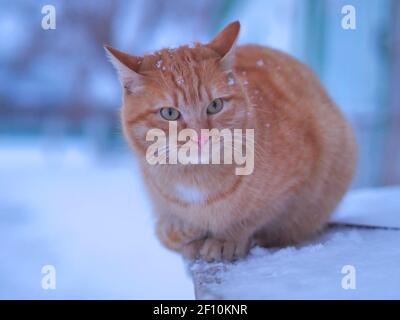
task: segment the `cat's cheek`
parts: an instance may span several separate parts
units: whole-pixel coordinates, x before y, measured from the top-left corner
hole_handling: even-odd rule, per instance
[[[139,130],[135,128],[129,127],[131,128],[125,128],[124,133],[125,137],[133,151],[141,155],[144,155],[147,149],[149,144],[150,143],[146,141],[146,135],[145,131]]]

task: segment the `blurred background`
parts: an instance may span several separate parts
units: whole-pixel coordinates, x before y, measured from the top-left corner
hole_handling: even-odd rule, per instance
[[[109,44],[124,51],[141,54],[166,46],[171,47],[195,41],[207,41],[229,22],[238,19],[243,24],[238,44],[250,42],[275,47],[293,55],[313,68],[355,129],[359,147],[359,162],[352,188],[361,188],[400,184],[400,0],[210,0],[193,1],[179,0],[150,0],[24,1],[0,0],[0,298],[193,298],[193,288],[179,257],[164,250],[154,238],[150,209],[135,163],[121,136],[118,113],[121,92],[115,72],[105,56],[103,44]],[[57,290],[44,290],[41,286],[43,265],[54,265],[57,271]],[[56,29],[44,30],[41,25],[44,5],[53,5],[56,10]],[[342,9],[346,4],[355,7],[356,26],[355,30],[342,28]]]

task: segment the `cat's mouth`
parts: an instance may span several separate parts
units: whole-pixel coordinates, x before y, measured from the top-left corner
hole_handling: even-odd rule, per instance
[[[215,153],[217,152],[219,153],[223,150],[222,146],[212,143],[211,139],[200,140],[190,139],[189,142],[183,143],[179,145],[178,156],[178,163],[184,163],[188,162],[187,164],[197,165],[202,164],[212,164],[212,159],[215,158]]]
[[[183,142],[181,141],[172,146],[168,144],[168,143],[159,149],[155,154],[156,157],[164,158],[167,164],[222,164],[229,156],[233,156],[234,150],[235,149],[232,145],[221,143],[210,138],[201,142],[191,139]],[[239,146],[243,148],[243,145]]]
[[[238,175],[249,174],[253,171],[254,159],[254,130],[247,130],[245,135],[241,131],[228,135],[225,131],[225,134],[202,136],[199,138],[195,135],[190,136],[185,139],[174,139],[174,136],[169,135],[167,139],[160,139],[164,142],[160,144],[158,140],[147,148],[146,159],[150,165],[160,164],[177,165],[214,165],[237,164]],[[246,171],[241,171],[243,165]],[[246,164],[250,164],[249,169]]]

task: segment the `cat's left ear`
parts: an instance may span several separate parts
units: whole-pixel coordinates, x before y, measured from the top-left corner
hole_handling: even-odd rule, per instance
[[[226,70],[230,70],[232,67],[234,56],[235,46],[236,42],[240,29],[240,21],[235,21],[226,26],[223,30],[219,32],[213,40],[205,46],[215,51],[221,58],[221,66]]]
[[[121,83],[124,88],[129,89],[133,86],[139,83],[143,76],[139,74],[139,69],[142,62],[142,57],[140,57],[128,54],[106,45],[104,47],[109,58],[111,62],[117,71],[118,72]]]

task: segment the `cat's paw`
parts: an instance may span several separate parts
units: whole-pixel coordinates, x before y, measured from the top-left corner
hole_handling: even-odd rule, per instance
[[[205,232],[197,228],[190,226],[185,225],[183,222],[176,220],[172,220],[162,219],[157,224],[157,235],[161,242],[169,249],[177,251],[181,251],[184,247],[186,245],[192,242],[205,236]]]
[[[192,241],[184,246],[181,251],[184,257],[185,257],[188,259],[193,260],[199,258],[199,251],[202,247],[205,241],[204,237],[203,239],[200,239]]]
[[[205,260],[209,262],[214,261],[222,261],[220,260],[232,261],[237,259],[244,258],[248,253],[250,246],[250,241],[246,240],[235,241],[233,240],[222,240],[214,238],[208,238],[196,245],[199,246],[198,251],[197,257]]]

